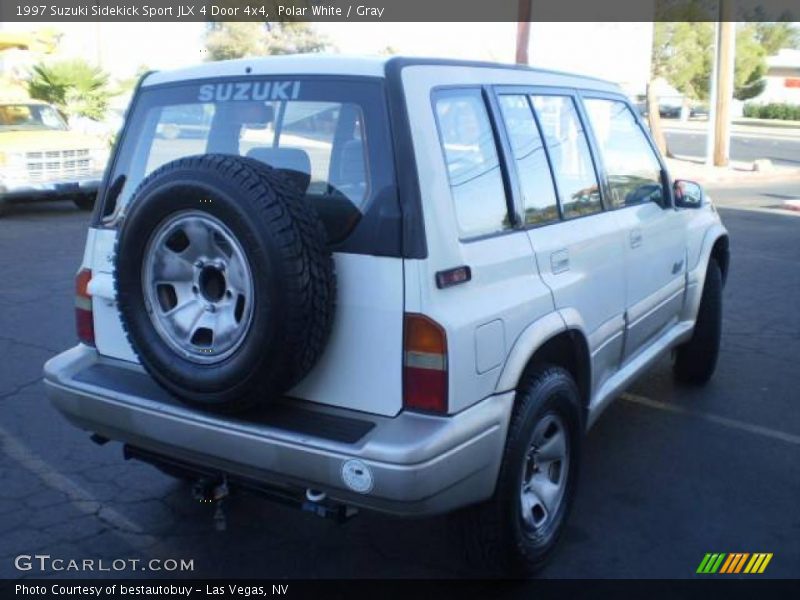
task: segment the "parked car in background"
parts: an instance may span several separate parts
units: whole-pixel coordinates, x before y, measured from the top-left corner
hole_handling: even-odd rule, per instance
[[[659,113],[662,118],[680,118],[682,109],[681,105],[670,104],[661,102],[659,104]]]
[[[194,139],[205,138],[209,129],[212,114],[203,105],[183,105],[185,106],[170,107],[166,108],[156,129],[156,134],[163,139],[189,138]]]
[[[109,146],[102,138],[71,131],[62,117],[54,107],[46,103],[33,100],[0,102],[0,202],[58,198],[71,199],[81,210],[89,210],[93,207],[96,194],[109,155]]]
[[[659,103],[659,115],[663,118],[680,118],[681,114],[681,106],[677,106],[663,103]],[[639,101],[634,104],[635,109],[641,116],[646,118],[648,115],[647,101]]]

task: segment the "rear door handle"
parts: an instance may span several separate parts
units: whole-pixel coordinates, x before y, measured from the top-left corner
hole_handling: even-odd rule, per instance
[[[556,274],[568,271],[570,267],[569,254],[567,249],[563,249],[552,253],[550,257],[551,269],[554,274]]]
[[[630,248],[636,248],[642,245],[642,233],[640,229],[634,229],[630,231]]]

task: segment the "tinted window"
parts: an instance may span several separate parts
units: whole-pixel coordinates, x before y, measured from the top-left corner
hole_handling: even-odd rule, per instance
[[[586,99],[585,104],[593,131],[602,155],[604,167],[608,177],[612,205],[616,207],[628,206],[650,201],[662,202],[663,188],[661,181],[661,167],[650,145],[627,105],[623,102],[601,99]]]
[[[182,104],[162,107],[159,111],[155,128],[155,136],[147,152],[147,160],[143,175],[145,176],[162,165],[182,157],[194,154],[203,154],[206,150],[210,124],[214,111],[214,104]]]
[[[326,226],[331,242],[341,241],[356,227],[376,195],[394,188],[390,147],[386,138],[384,105],[381,88],[374,84],[305,81],[289,82],[249,79],[242,82],[202,83],[143,90],[131,118],[132,123],[121,146],[110,189],[105,215],[118,205],[124,207],[143,178],[163,164],[185,156],[207,153],[231,154],[250,157],[282,171],[303,190],[307,200],[313,204]]]
[[[363,202],[367,191],[366,170],[362,130],[363,116],[359,105],[348,103],[290,101],[283,109],[278,102],[271,103],[275,115],[281,115],[275,128],[268,126],[262,129],[244,128],[240,137],[239,148],[240,154],[253,156],[267,162],[282,149],[288,149],[297,159],[302,158],[302,164],[297,160],[296,169],[310,175],[307,194],[326,194],[329,184],[357,206]],[[285,152],[286,161],[292,162],[289,152]]]
[[[572,98],[564,96],[531,96],[540,122],[553,166],[563,213],[566,218],[576,217],[601,211],[602,207],[598,184],[585,133]]]
[[[526,96],[522,95],[502,95],[499,100],[517,168],[523,199],[526,224],[541,224],[559,219],[556,196],[542,139]]]
[[[473,236],[491,233],[510,227],[504,187],[493,133],[484,101],[479,90],[456,90],[438,93],[435,100],[435,111],[459,227],[463,236]]]

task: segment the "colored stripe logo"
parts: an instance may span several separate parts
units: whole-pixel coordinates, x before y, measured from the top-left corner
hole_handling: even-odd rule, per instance
[[[773,557],[773,553],[706,553],[696,571],[699,574],[760,574],[764,572],[767,566]]]

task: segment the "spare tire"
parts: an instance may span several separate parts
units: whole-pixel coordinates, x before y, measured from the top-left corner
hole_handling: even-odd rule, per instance
[[[115,264],[115,286],[122,323],[130,342],[144,367],[159,384],[187,403],[228,411],[243,409],[283,394],[309,372],[323,351],[332,326],[336,289],[334,268],[323,225],[297,183],[302,180],[249,158],[228,155],[208,154],[179,159],[159,167],[142,182],[133,195],[118,236]]]

